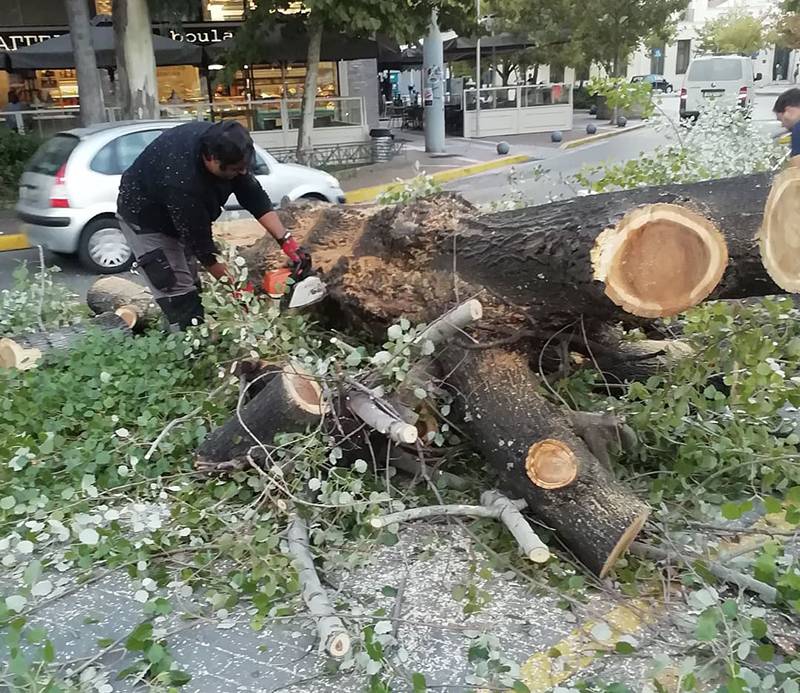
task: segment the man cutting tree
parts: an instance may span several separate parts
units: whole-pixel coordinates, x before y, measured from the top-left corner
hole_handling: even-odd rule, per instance
[[[203,321],[204,315],[200,294],[201,287],[197,269],[198,261],[216,280],[227,281],[233,290],[233,278],[225,264],[219,261],[211,230],[212,222],[219,216],[228,197],[233,193],[243,208],[250,212],[276,241],[294,266],[297,277],[311,269],[311,258],[283,226],[268,196],[250,171],[255,155],[253,141],[247,130],[235,120],[217,123],[193,122],[167,130],[146,147],[122,177],[118,199],[118,214],[122,230],[153,293],[172,330],[180,330]]]

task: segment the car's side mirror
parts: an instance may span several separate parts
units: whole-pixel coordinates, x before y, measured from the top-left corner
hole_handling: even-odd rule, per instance
[[[254,175],[269,175],[270,170],[267,164],[263,163],[258,163],[253,170]]]
[[[760,72],[759,72],[755,74],[754,81],[761,81],[763,78],[763,74]]]

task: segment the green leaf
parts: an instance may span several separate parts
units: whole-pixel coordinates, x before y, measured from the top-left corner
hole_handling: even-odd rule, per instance
[[[768,496],[763,499],[764,506],[767,513],[770,514],[781,512],[782,508],[782,505],[780,500],[772,496]]]
[[[391,597],[395,597],[398,592],[397,588],[387,585],[382,588],[381,591],[384,596]]]
[[[710,642],[716,638],[718,631],[718,618],[715,609],[709,608],[698,617],[695,630],[695,638],[701,642]]]
[[[762,644],[757,647],[756,652],[757,656],[764,662],[771,662],[775,655],[775,647],[771,644]]]
[[[456,601],[463,601],[466,595],[466,587],[462,584],[458,584],[452,589],[451,594],[452,598]]]
[[[759,618],[753,618],[750,623],[750,628],[752,635],[754,639],[759,640],[767,635],[768,630],[767,625],[765,621]]]
[[[721,513],[724,518],[730,520],[734,520],[738,519],[743,515],[742,504],[734,502],[725,502],[721,508]]]
[[[166,654],[165,648],[161,645],[157,643],[155,643],[149,647],[146,652],[146,657],[149,662],[153,664],[157,664],[163,660]]]
[[[191,675],[185,671],[179,670],[170,670],[168,674],[169,678],[169,684],[173,686],[181,686],[185,685],[191,681]]]
[[[412,679],[413,693],[424,693],[427,689],[427,685],[425,676],[418,672],[412,673]]]
[[[736,601],[732,599],[727,599],[722,605],[721,609],[726,618],[731,619],[735,618],[738,613],[738,605]]]
[[[519,680],[516,680],[513,685],[512,690],[516,693],[530,693],[529,687],[523,682]]]
[[[55,650],[53,645],[51,641],[47,640],[44,645],[42,649],[42,660],[46,663],[51,663],[55,661]]]
[[[636,648],[630,643],[625,641],[618,641],[615,645],[615,651],[620,654],[628,655],[632,654],[636,652]]]

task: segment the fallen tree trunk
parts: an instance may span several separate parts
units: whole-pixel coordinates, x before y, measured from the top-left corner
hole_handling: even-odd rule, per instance
[[[768,173],[689,184],[646,188],[575,198],[562,202],[483,216],[468,222],[460,232],[455,252],[459,274],[524,307],[535,324],[559,327],[582,315],[596,322],[628,321],[628,314],[650,318],[674,315],[708,298],[736,298],[781,293],[763,269],[755,237],[761,225],[765,202],[772,182]]]
[[[149,289],[132,281],[119,276],[110,275],[98,278],[87,291],[87,305],[96,314],[117,310],[124,305],[133,308],[137,314],[136,330],[142,330],[157,323],[161,316],[161,310],[155,302]]]
[[[279,374],[269,380],[266,386],[221,426],[211,431],[198,449],[195,465],[201,471],[209,472],[229,466],[224,464],[239,459],[246,459],[251,449],[269,450],[273,445],[275,435],[279,433],[298,433],[320,423],[328,408],[316,378],[296,364],[291,364],[284,367]]]
[[[493,350],[474,352],[451,349],[442,355],[449,373],[448,382],[457,390],[464,415],[463,428],[479,453],[499,475],[501,489],[511,497],[523,499],[538,519],[555,531],[562,542],[588,570],[601,577],[605,576],[641,530],[649,514],[647,506],[613,479],[573,430],[565,414],[537,393],[537,384],[524,358],[516,353]]]
[[[0,367],[24,370],[35,367],[40,359],[46,354],[58,351],[68,351],[92,332],[97,330],[130,333],[137,320],[137,312],[122,305],[116,312],[107,312],[81,323],[43,332],[36,332],[0,339]]]

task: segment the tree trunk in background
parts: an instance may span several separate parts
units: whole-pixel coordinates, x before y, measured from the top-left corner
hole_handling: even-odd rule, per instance
[[[97,68],[95,56],[91,38],[91,27],[87,3],[83,0],[65,0],[65,4],[68,18],[78,81],[81,123],[86,126],[106,121],[100,74]]]
[[[313,148],[312,137],[315,113],[315,104],[323,28],[321,24],[313,15],[308,23],[309,41],[307,56],[307,71],[304,84],[300,127],[298,133],[297,156],[299,163],[309,163]]]
[[[155,119],[159,116],[157,93],[156,68],[149,9],[146,0],[113,0],[113,16],[118,74],[119,104],[122,108],[123,117],[133,119]]]

